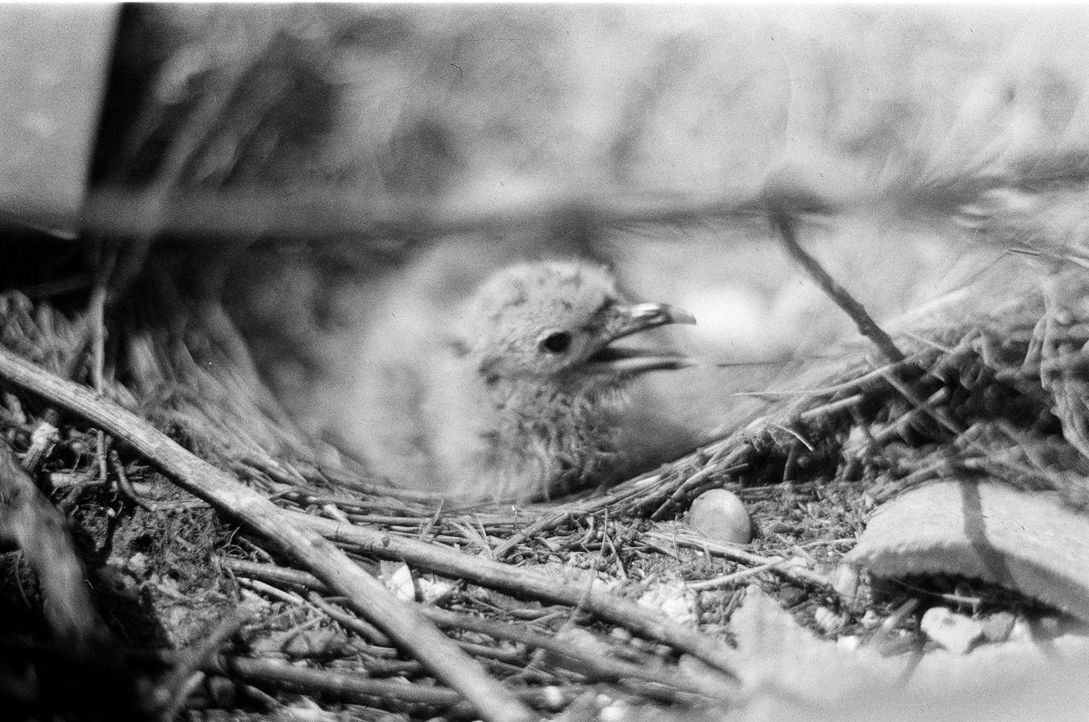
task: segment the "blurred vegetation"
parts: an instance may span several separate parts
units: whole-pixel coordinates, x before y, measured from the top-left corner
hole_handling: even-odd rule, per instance
[[[144,5],[128,7],[94,177],[97,185],[177,190],[242,189],[281,195],[334,188],[360,198],[360,213],[400,200],[436,205],[452,200],[483,209],[560,192],[675,193],[679,198],[758,188],[770,169],[786,161],[841,170],[869,185],[926,184],[930,179],[993,172],[1030,154],[1084,149],[1089,124],[1085,86],[1089,14],[1077,8],[873,7],[286,5]],[[409,232],[368,240],[350,235],[287,246],[253,245],[261,234],[255,223],[254,236],[217,244],[212,254],[183,252],[172,273],[226,295],[262,367],[289,404],[301,407],[344,349],[324,340],[359,325],[360,305],[375,302],[364,288],[401,266],[431,239]],[[747,354],[780,349],[812,308],[825,309],[813,295],[782,294],[784,261],[762,230],[692,225],[593,229],[584,248],[616,265],[636,292],[657,288],[705,309],[739,301],[742,310],[785,329],[773,344],[737,339],[739,322],[697,315]],[[879,316],[917,299],[915,270],[953,263],[913,230],[876,242],[884,225],[872,220],[827,237],[833,268],[870,283]],[[518,243],[540,253],[571,219],[557,218],[555,227],[530,231]],[[906,265],[868,274],[896,248]],[[844,329],[825,322],[815,344]]]
[[[125,135],[103,143],[95,176],[108,177],[129,160],[128,180],[147,180],[164,158],[153,150],[195,124],[200,99],[213,94],[223,109],[188,163],[184,184],[294,186],[317,182],[337,182],[367,194],[513,193],[525,187],[620,185],[630,188],[699,192],[756,183],[785,152],[818,151],[880,167],[943,163],[955,166],[1079,142],[1088,128],[1083,76],[1089,60],[1083,41],[1089,14],[1073,9],[897,7],[781,8],[638,6],[172,6],[131,11],[120,55],[123,84],[113,110],[130,120]]]

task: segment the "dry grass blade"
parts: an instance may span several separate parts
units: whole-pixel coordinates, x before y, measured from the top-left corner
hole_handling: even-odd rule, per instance
[[[582,672],[595,680],[618,681],[629,679],[650,682],[685,693],[707,696],[707,692],[675,671],[648,669],[633,663],[619,661],[552,638],[543,634],[523,629],[515,625],[446,610],[431,606],[421,606],[419,611],[442,628],[455,629],[483,634],[495,639],[516,642],[530,649],[539,649],[577,664]],[[305,572],[235,559],[223,559],[224,565],[239,574],[269,581],[306,587],[320,593],[329,593],[329,588],[314,576]],[[723,699],[728,697],[731,690],[722,689],[715,697]]]
[[[241,679],[256,683],[266,682],[303,692],[318,693],[360,702],[372,702],[376,700],[395,701],[405,704],[444,707],[450,707],[460,702],[460,696],[452,690],[400,682],[369,679],[362,674],[349,674],[332,671],[300,668],[279,660],[275,661],[234,656],[222,656],[204,667],[204,671]],[[514,695],[520,706],[527,702],[538,708],[562,708],[568,701],[563,694],[549,698],[544,690],[530,689]],[[461,709],[464,715],[468,710]]]
[[[798,242],[795,231],[795,219],[788,213],[780,209],[773,209],[771,217],[780,232],[784,245],[789,253],[806,271],[814,280],[853,320],[861,333],[873,342],[889,363],[898,363],[904,361],[906,357],[889,336],[873,319],[861,304],[833,279],[817,260],[808,254]]]
[[[660,687],[661,691],[721,700],[731,696],[734,690],[725,677],[721,681],[727,685],[712,692],[675,670],[667,668],[659,669],[658,665],[646,666],[616,659],[592,649],[570,644],[547,635],[522,628],[517,625],[428,606],[421,606],[419,611],[442,628],[462,630],[486,635],[494,639],[518,643],[526,648],[544,650],[556,660],[565,660],[564,666],[574,665],[584,677],[597,681],[627,682],[636,685],[640,682],[648,682]],[[329,588],[315,577],[304,572],[234,559],[225,559],[224,564],[241,575],[307,587],[328,594]],[[486,648],[481,648],[478,653],[495,655]]]

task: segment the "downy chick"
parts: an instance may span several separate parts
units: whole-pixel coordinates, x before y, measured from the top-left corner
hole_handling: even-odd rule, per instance
[[[357,418],[356,437],[369,439],[364,451],[375,470],[400,483],[420,485],[421,477],[439,482],[431,488],[467,499],[524,500],[549,496],[584,485],[613,481],[634,469],[630,454],[621,448],[628,387],[636,377],[650,371],[682,368],[690,364],[685,357],[664,349],[645,349],[618,342],[640,332],[669,324],[695,322],[686,311],[661,303],[628,304],[621,300],[614,277],[604,268],[584,262],[541,262],[514,265],[491,275],[457,311],[448,327],[428,335],[443,338],[426,349],[403,348],[398,358],[382,358]]]

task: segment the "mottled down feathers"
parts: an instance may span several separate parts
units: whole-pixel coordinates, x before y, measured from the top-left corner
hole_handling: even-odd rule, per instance
[[[657,326],[693,320],[681,310],[661,304],[625,305],[612,275],[604,268],[588,263],[555,261],[514,265],[492,274],[461,302],[445,309],[419,303],[407,292],[391,294],[391,310],[375,324],[362,351],[357,409],[349,420],[364,455],[375,470],[399,484],[428,488],[463,498],[526,501],[587,485],[613,481],[632,470],[632,459],[622,445],[627,386],[644,371],[684,367],[685,359],[668,351],[625,346],[619,340]]]

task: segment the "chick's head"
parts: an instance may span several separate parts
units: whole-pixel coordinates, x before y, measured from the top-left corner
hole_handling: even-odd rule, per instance
[[[500,271],[484,282],[463,309],[457,348],[472,361],[487,384],[503,380],[523,379],[562,388],[582,388],[599,385],[614,385],[640,372],[688,366],[686,358],[670,351],[620,347],[614,342],[637,332],[672,323],[695,323],[689,313],[665,304],[629,304],[622,302],[614,276],[601,266],[580,262],[557,261],[516,265]]]

